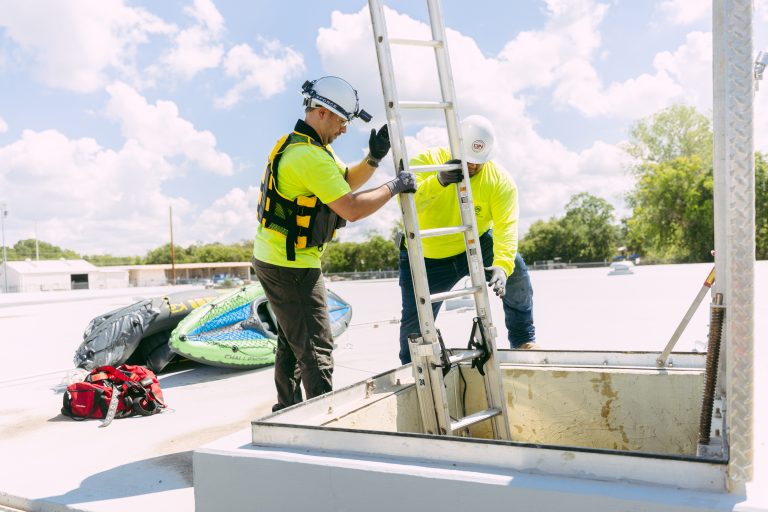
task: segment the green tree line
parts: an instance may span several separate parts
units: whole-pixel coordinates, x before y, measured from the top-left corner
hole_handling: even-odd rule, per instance
[[[614,224],[614,207],[604,199],[585,192],[573,196],[566,206],[563,218],[553,218],[547,221],[535,221],[519,244],[519,251],[528,262],[561,258],[565,261],[576,262],[592,262],[605,260],[615,254],[616,244],[620,236],[619,227]]]
[[[354,272],[397,269],[399,253],[392,239],[387,239],[376,233],[371,233],[367,241],[359,243],[335,241],[328,245],[322,263],[325,272]],[[172,260],[170,243],[151,250],[144,256],[83,255],[45,242],[28,239],[19,241],[12,247],[7,248],[7,257],[9,261],[16,261],[42,259],[83,259],[99,266],[158,264],[170,264]],[[178,264],[185,263],[239,262],[251,260],[253,241],[245,240],[234,244],[213,243],[209,244],[194,244],[188,247],[179,246],[174,244],[173,261]]]
[[[6,256],[9,261],[22,261],[28,259],[32,260],[39,259],[45,260],[60,259],[80,259],[81,255],[71,250],[63,249],[59,247],[43,241],[37,241],[33,238],[19,241],[11,247],[6,247]]]
[[[381,234],[371,233],[367,241],[359,243],[335,241],[328,245],[322,263],[325,272],[354,272],[397,269],[399,253],[392,239],[385,239]],[[42,259],[46,260],[59,259],[83,259],[98,266],[157,264],[170,264],[172,261],[170,244],[166,244],[151,250],[144,256],[83,255],[42,241],[29,239],[19,241],[12,247],[7,247],[7,260],[16,261]],[[251,260],[253,242],[245,240],[234,244],[211,243],[207,244],[194,244],[188,247],[174,245],[173,260],[176,264],[187,263],[240,262]]]
[[[635,185],[626,198],[632,214],[616,223],[613,208],[607,201],[585,192],[574,195],[566,206],[564,217],[533,223],[520,244],[520,252],[530,261],[553,259],[557,257],[573,262],[596,261],[615,255],[617,246],[625,246],[628,253],[639,253],[646,262],[662,262],[675,263],[712,261],[711,251],[714,247],[714,216],[713,134],[710,120],[691,107],[675,105],[636,123],[630,129],[630,139],[625,149],[638,162],[629,170],[635,178]],[[756,259],[768,259],[768,167],[764,153],[755,152],[755,199]]]
[[[13,247],[7,247],[7,260],[12,261],[43,259],[49,260],[56,259],[83,259],[98,266],[156,264],[170,264],[172,260],[170,244],[165,244],[148,252],[142,256],[82,255],[74,251],[61,248],[45,242],[32,239],[18,241]],[[211,243],[207,244],[194,244],[187,247],[183,247],[173,244],[173,262],[180,263],[241,262],[250,260],[252,252],[252,241],[243,241],[232,244]]]
[[[397,270],[399,263],[399,251],[392,239],[386,239],[382,235],[373,233],[366,241],[361,243],[347,242],[333,242],[328,245],[322,260],[323,271],[327,273],[375,271],[380,270]]]

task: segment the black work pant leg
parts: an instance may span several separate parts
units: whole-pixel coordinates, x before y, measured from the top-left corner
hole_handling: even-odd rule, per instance
[[[287,341],[285,334],[278,323],[277,327],[278,335],[277,345],[275,357],[275,372],[274,377],[277,394],[277,403],[272,407],[273,412],[303,401],[303,397],[301,389],[301,375],[297,361]]]
[[[275,365],[275,381],[278,394],[278,409],[292,405],[301,400],[300,390],[297,397],[297,369],[307,398],[312,398],[332,390],[333,359],[332,355],[333,343],[327,306],[326,293],[321,270],[316,268],[297,268],[281,267],[254,260],[256,273],[275,314],[278,325],[278,348]]]

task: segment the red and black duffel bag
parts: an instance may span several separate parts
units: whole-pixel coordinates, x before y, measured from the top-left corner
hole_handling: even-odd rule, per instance
[[[114,419],[136,415],[152,415],[160,412],[166,407],[157,377],[150,369],[136,365],[121,365],[116,368],[111,366],[103,366],[95,368],[85,377],[84,381],[70,384],[64,394],[61,413],[74,419],[83,419],[92,418],[104,420],[104,427]]]

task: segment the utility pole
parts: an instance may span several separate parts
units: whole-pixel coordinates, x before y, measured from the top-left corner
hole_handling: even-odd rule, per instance
[[[35,243],[36,257],[36,261],[39,261],[39,242],[37,230],[37,221],[35,221]]]
[[[4,286],[4,293],[8,293],[8,286],[7,259],[5,239],[4,232],[4,220],[8,213],[5,203],[0,203],[0,230],[2,233],[2,252],[3,264]]]
[[[170,235],[170,251],[172,270],[172,282],[174,286],[176,283],[175,258],[173,235],[173,225],[172,210],[172,206],[169,206]]]

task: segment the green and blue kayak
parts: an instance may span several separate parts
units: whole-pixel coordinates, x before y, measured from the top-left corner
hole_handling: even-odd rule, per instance
[[[169,342],[171,350],[184,357],[208,365],[247,369],[273,364],[277,342],[277,322],[260,284],[250,284],[234,290],[215,299],[209,303],[194,310],[183,319],[172,333]],[[351,319],[352,307],[329,289],[327,294],[328,306],[333,336],[337,337],[345,331]]]

